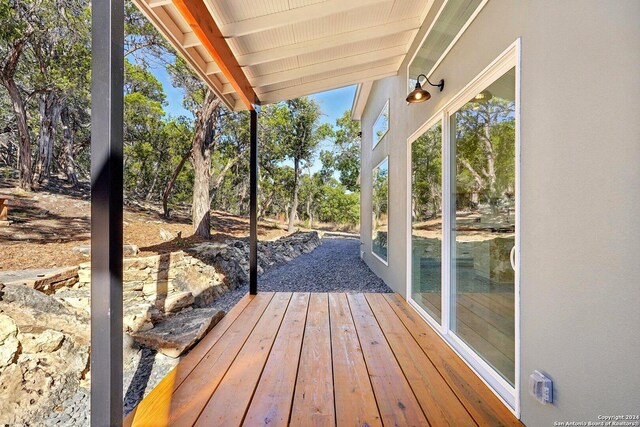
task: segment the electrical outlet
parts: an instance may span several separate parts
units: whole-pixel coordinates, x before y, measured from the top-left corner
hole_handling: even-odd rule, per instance
[[[530,395],[534,397],[539,403],[544,404],[553,402],[553,384],[552,380],[540,372],[536,370],[529,376],[529,391]]]

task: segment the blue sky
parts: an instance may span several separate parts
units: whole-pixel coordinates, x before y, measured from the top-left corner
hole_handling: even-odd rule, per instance
[[[353,85],[312,95],[310,97],[318,102],[322,110],[321,122],[334,125],[336,120],[347,110],[351,108],[353,97],[357,86]],[[191,117],[191,113],[182,106],[183,90],[175,87],[171,84],[171,80],[164,66],[156,65],[151,68],[151,71],[154,75],[162,84],[167,97],[167,105],[165,109],[170,116],[177,117],[183,115]],[[323,141],[320,145],[319,150],[329,150],[333,147],[331,141]],[[317,171],[321,168],[321,164],[316,157],[314,164],[311,169],[312,173]]]

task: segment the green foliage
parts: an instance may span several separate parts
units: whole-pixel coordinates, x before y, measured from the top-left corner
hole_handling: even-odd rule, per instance
[[[343,115],[336,120],[336,124],[331,134],[333,138],[334,147],[333,151],[322,151],[321,158],[324,168],[323,174],[328,175],[334,170],[339,171],[340,182],[350,191],[359,191],[360,165],[360,122],[351,120],[351,110],[346,110]]]
[[[356,192],[350,192],[341,184],[334,181],[327,185],[323,186],[317,209],[320,221],[338,224],[344,224],[355,225],[359,224],[360,208],[360,195]]]
[[[415,141],[411,144],[412,156],[412,182],[413,204],[413,215],[415,220],[422,221],[433,218],[441,213],[442,195],[442,152],[441,135],[442,127],[440,122],[428,130]]]

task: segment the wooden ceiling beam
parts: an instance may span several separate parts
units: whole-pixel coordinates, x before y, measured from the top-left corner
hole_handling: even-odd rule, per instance
[[[225,37],[238,37],[261,32],[277,28],[328,16],[342,13],[359,8],[370,6],[380,3],[390,2],[394,0],[327,0],[325,1],[270,14],[247,19],[222,26],[221,30]]]
[[[218,66],[227,79],[234,88],[242,101],[249,110],[252,110],[254,104],[259,104],[259,100],[247,78],[228,45],[223,35],[206,6],[203,0],[173,0],[173,4],[181,14],[192,30]]]
[[[411,18],[357,30],[340,33],[325,37],[309,40],[302,42],[268,49],[238,56],[237,59],[240,66],[251,66],[274,61],[305,54],[321,50],[384,37],[409,31],[416,31],[420,28],[421,22],[418,18]]]

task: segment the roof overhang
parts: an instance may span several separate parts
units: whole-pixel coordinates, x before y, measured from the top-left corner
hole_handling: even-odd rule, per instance
[[[272,103],[354,84],[372,81],[397,74],[407,52],[434,0],[261,0],[134,0],[135,4],[229,108],[236,111],[251,108],[253,104]]]
[[[351,119],[356,121],[360,121],[365,107],[371,90],[373,85],[373,81],[368,81],[358,84],[352,104],[351,113]]]

